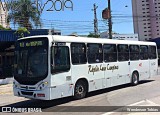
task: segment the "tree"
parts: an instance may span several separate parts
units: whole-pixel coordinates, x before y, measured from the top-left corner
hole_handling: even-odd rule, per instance
[[[92,33],[90,33],[87,37],[95,38],[99,38],[100,36],[101,35],[96,35]]]
[[[28,28],[23,27],[19,27],[17,31],[14,33],[19,35],[17,36],[20,38],[24,37],[24,33],[26,33],[30,34],[30,32],[26,29]]]
[[[9,7],[8,22],[13,21],[14,24],[18,24],[20,27],[24,27],[28,29],[32,29],[35,25],[36,27],[40,26],[41,28],[41,23],[40,16],[41,16],[40,12],[36,7],[31,1],[32,0],[15,0],[17,1],[13,1],[7,5],[11,7]]]
[[[11,30],[11,28],[4,28],[1,24],[0,26],[0,30]]]

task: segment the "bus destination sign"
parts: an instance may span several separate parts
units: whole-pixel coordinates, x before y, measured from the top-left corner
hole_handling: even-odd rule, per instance
[[[26,42],[20,42],[19,45],[21,47],[31,47],[42,46],[43,45],[43,41],[30,41]]]

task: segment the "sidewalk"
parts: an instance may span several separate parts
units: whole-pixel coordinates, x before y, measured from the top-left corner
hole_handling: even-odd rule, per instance
[[[13,89],[12,85],[14,84],[6,84],[4,85],[0,85],[0,106],[4,106],[7,105],[21,101],[27,100],[29,100],[23,97],[17,97],[13,95]]]
[[[11,78],[0,79],[0,85],[11,84],[13,81],[13,77]]]

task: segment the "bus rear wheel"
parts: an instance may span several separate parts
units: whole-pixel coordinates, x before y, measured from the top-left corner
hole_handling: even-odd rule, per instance
[[[77,82],[75,86],[74,94],[74,98],[77,99],[81,99],[85,97],[87,93],[87,86],[85,82],[81,80]]]
[[[133,72],[132,77],[132,85],[134,85],[134,86],[138,84],[139,80],[139,76],[137,72]]]

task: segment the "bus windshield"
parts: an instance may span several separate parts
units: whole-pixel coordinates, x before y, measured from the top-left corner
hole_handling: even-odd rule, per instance
[[[47,50],[43,48],[41,48],[37,47],[39,48],[34,48],[30,49],[30,47],[27,51],[26,49],[22,50],[16,52],[16,55],[17,59],[16,57],[17,67],[15,73],[16,74],[19,76],[36,77],[38,77],[46,75],[48,67],[47,69]]]
[[[34,79],[33,80],[35,81],[40,79],[36,79],[37,78],[45,78],[47,76],[48,70],[48,43],[47,39],[37,38],[35,39],[27,39],[18,41],[16,46],[15,55],[14,73],[15,80],[17,77],[17,80],[21,81],[25,81],[29,79],[36,78]]]

